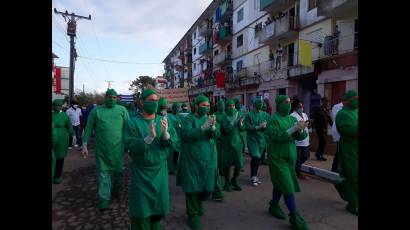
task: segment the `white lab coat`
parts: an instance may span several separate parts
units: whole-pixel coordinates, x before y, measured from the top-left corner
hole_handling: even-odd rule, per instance
[[[305,128],[306,133],[308,134],[306,138],[304,140],[298,141],[295,140],[296,147],[297,146],[301,146],[306,147],[310,145],[310,142],[308,128]],[[290,116],[296,117],[297,121],[301,121],[302,119],[302,118],[295,110]],[[305,121],[309,120],[309,119],[306,113],[302,113],[303,117],[304,122]]]
[[[334,105],[332,109],[331,114],[333,122],[332,129],[331,127],[331,132],[333,139],[334,142],[339,142],[340,139],[340,135],[337,130],[336,125],[336,116],[337,112],[339,112],[343,107],[343,103],[341,102],[339,103]]]

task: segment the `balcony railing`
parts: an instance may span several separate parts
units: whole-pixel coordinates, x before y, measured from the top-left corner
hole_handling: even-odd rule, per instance
[[[212,41],[208,41],[206,42],[201,45],[200,44],[199,50],[199,54],[208,54],[210,51],[211,53],[213,48]]]
[[[230,53],[223,52],[213,57],[213,64],[216,65],[222,65],[220,66],[230,63],[232,60],[232,54]]]
[[[295,4],[296,2],[296,0],[260,0],[260,10],[263,11],[270,12],[268,13],[274,14],[276,13],[284,10],[290,6]]]
[[[208,37],[212,35],[213,30],[211,26],[207,26],[205,25],[201,27],[200,27],[199,31],[199,35],[203,37]]]
[[[218,21],[222,23],[230,21],[231,17],[232,19],[233,11],[233,2],[228,0],[226,0],[220,7],[221,11],[221,15]]]
[[[224,26],[220,28],[218,32],[218,42],[220,45],[224,45],[228,42],[231,41],[232,37],[231,28],[230,26]]]
[[[258,33],[260,43],[277,43],[280,38],[280,40],[285,39],[290,39],[297,38],[298,33],[297,31],[299,26],[298,23],[297,17],[287,15],[283,17],[274,21],[268,25],[263,28],[262,27],[262,31]]]
[[[317,4],[318,8],[317,12],[318,16],[337,17],[345,17],[353,14],[357,14],[358,4],[358,0],[317,0]]]

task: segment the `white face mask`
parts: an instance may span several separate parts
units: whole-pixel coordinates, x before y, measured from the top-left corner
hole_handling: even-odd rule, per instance
[[[76,105],[72,106],[76,109],[78,108],[78,105]]]

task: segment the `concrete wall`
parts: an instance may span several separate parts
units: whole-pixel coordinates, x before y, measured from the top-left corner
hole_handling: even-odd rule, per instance
[[[311,43],[312,45],[312,60],[316,60],[320,57],[324,57],[324,49],[323,45],[321,48],[318,46],[318,42],[323,44],[324,40],[324,37],[332,34],[332,19],[328,19],[323,21],[319,23],[301,30],[299,34],[299,38],[304,40],[313,41],[315,41]]]
[[[305,27],[313,23],[323,19],[326,17],[322,16],[317,16],[317,7],[309,11],[308,10],[308,0],[300,0],[300,8],[299,12],[300,18],[300,24],[301,28]]]

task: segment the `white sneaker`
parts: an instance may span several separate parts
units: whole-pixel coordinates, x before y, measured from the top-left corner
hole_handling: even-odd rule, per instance
[[[258,185],[259,184],[263,183],[262,182],[258,177],[256,177]]]
[[[73,146],[77,148],[79,146],[76,144]]]
[[[251,177],[250,183],[252,186],[257,187],[259,185],[258,182],[257,177]]]
[[[73,149],[71,148],[73,147],[68,147],[69,150]]]

